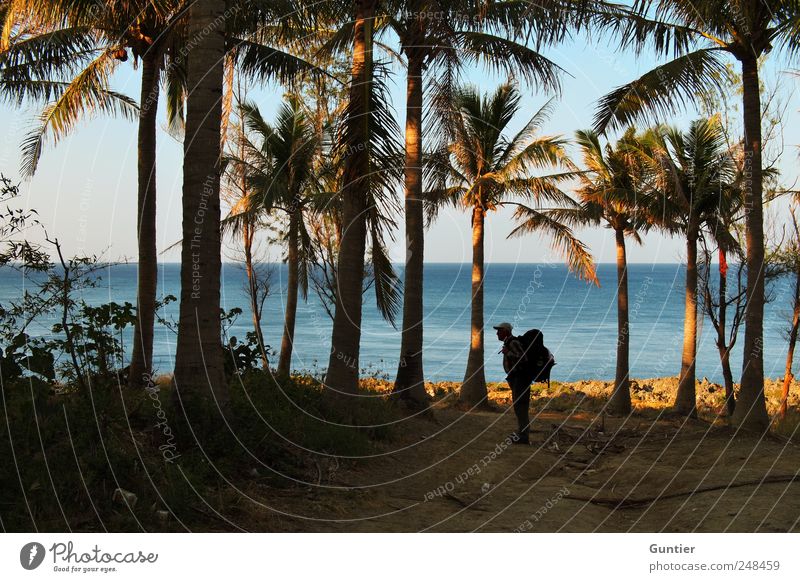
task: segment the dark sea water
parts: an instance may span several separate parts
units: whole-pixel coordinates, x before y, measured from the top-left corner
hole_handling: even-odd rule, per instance
[[[546,344],[557,358],[553,379],[568,381],[591,378],[610,379],[614,377],[616,329],[615,265],[599,264],[600,288],[575,279],[561,264],[487,264],[485,294],[487,380],[498,381],[503,379],[499,346],[490,324],[510,320],[518,331],[535,327],[543,330]],[[629,278],[632,376],[645,378],[679,373],[683,315],[683,266],[675,264],[630,265]],[[425,269],[425,346],[424,363],[427,380],[462,380],[467,357],[470,323],[470,264],[426,264]],[[365,296],[361,357],[362,375],[387,374],[393,379],[397,366],[401,333],[379,316],[372,293]],[[307,303],[299,303],[294,368],[321,373],[328,364],[331,321],[311,288]],[[784,330],[788,325],[789,281],[780,281],[772,286],[773,302],[767,306],[765,321],[765,371],[769,377],[782,376],[786,349]],[[136,265],[118,265],[105,270],[97,287],[86,293],[84,299],[91,303],[135,301]],[[242,338],[252,328],[244,291],[245,275],[240,265],[224,264],[222,298],[224,308],[241,307],[245,311],[228,333]],[[286,265],[273,265],[273,293],[267,301],[263,321],[265,340],[276,349],[280,346],[286,278]],[[712,324],[706,320],[701,326],[697,374],[718,382],[722,380]],[[170,372],[173,361],[176,336],[161,325],[156,329],[155,362],[159,372]],[[0,273],[0,304],[20,297],[27,285],[13,270],[3,269]],[[160,265],[159,295],[179,295],[179,264]],[[733,356],[734,377],[740,376],[742,336]],[[163,316],[177,320],[177,301],[167,307]],[[53,321],[43,321],[31,331],[45,334]]]

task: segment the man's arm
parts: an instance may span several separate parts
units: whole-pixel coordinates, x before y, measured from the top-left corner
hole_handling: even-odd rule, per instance
[[[511,357],[518,359],[526,358],[525,351],[521,343],[518,339],[514,338],[509,342],[508,347],[509,351],[508,352]]]
[[[513,372],[516,367],[523,361],[528,360],[521,342],[516,338],[512,338],[506,345],[507,351],[506,353],[511,363],[510,372]]]

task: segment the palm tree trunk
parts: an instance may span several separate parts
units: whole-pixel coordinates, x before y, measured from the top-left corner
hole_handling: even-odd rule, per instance
[[[687,257],[685,291],[684,335],[682,357],[682,362],[676,398],[674,405],[675,411],[688,416],[696,416],[696,357],[697,335],[697,290],[698,284],[697,261],[698,226],[690,219],[686,237]]]
[[[742,66],[745,170],[745,175],[751,174],[752,180],[744,181],[746,215],[745,220],[746,231],[747,267],[746,307],[744,317],[745,328],[743,352],[743,367],[737,406],[732,421],[735,426],[756,430],[765,430],[769,424],[764,391],[763,342],[763,320],[765,297],[764,264],[763,205],[762,195],[761,118],[760,92],[757,59],[749,54],[741,60]]]
[[[199,430],[211,430],[217,416],[215,408],[225,412],[228,406],[228,393],[224,371],[220,316],[220,276],[221,272],[220,203],[221,104],[225,40],[224,35],[225,0],[197,0],[190,8],[188,36],[194,47],[188,62],[187,82],[188,92],[184,149],[184,179],[182,201],[181,297],[174,380],[177,403],[194,432],[199,422]]]
[[[800,270],[795,275],[795,282],[792,324],[789,335],[788,348],[781,401],[780,416],[785,417],[788,410],[788,401],[791,384],[794,379],[792,372],[793,359],[800,326]]]
[[[719,283],[718,288],[719,313],[717,329],[717,343],[721,364],[725,386],[725,399],[727,411],[729,417],[733,415],[735,411],[735,401],[733,377],[730,362],[730,354],[732,345],[728,345],[727,334],[727,264],[724,250],[720,249],[719,254]]]
[[[137,317],[134,330],[133,348],[128,381],[131,388],[139,388],[152,383],[154,327],[158,269],[157,262],[156,233],[156,139],[159,86],[160,52],[153,49],[142,56],[142,80],[138,136],[138,203],[137,226],[138,249],[137,284]]]
[[[618,305],[618,330],[615,387],[609,402],[609,411],[618,414],[628,414],[631,410],[629,355],[630,338],[629,333],[628,290],[628,281],[627,264],[624,229],[615,229],[617,275],[618,283],[617,301]]]
[[[483,287],[484,277],[484,227],[485,215],[483,209],[477,206],[473,209],[472,224],[473,234],[472,239],[473,255],[472,278],[471,323],[471,337],[470,348],[466,370],[460,393],[460,402],[472,406],[486,402],[487,392],[484,367],[484,291]]]
[[[393,393],[414,404],[424,404],[429,399],[424,386],[423,357],[423,298],[424,220],[422,196],[422,108],[423,104],[422,55],[418,48],[413,48],[408,53],[407,104],[405,139],[406,156],[405,179],[406,264],[404,275],[403,316],[400,361]]]
[[[257,274],[254,268],[252,251],[255,232],[255,226],[247,219],[243,226],[243,245],[245,257],[245,266],[248,283],[248,292],[250,300],[250,305],[254,329],[259,348],[261,353],[262,367],[265,371],[269,369],[269,364],[266,352],[266,348],[261,327],[261,317],[258,304],[258,287]]]
[[[291,371],[291,364],[298,298],[299,276],[299,211],[295,210],[290,215],[288,249],[288,271],[287,292],[284,327],[278,369],[278,374],[288,376]]]
[[[366,229],[367,179],[370,173],[369,152],[365,145],[370,143],[369,106],[372,78],[372,41],[375,0],[359,0],[356,4],[352,72],[346,127],[346,145],[348,149],[343,175],[344,187],[342,194],[342,231],[336,277],[337,291],[329,363],[325,381],[327,397],[342,404],[347,395],[355,395],[358,390],[364,260],[366,241]]]

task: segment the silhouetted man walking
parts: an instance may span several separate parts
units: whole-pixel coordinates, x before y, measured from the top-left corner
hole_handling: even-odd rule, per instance
[[[518,430],[511,436],[514,444],[529,444],[529,426],[530,386],[532,380],[529,376],[526,365],[527,357],[521,341],[512,334],[513,326],[506,321],[492,327],[497,331],[497,338],[504,343],[501,352],[503,356],[503,366],[507,375],[506,379],[512,391],[513,407],[518,423]]]

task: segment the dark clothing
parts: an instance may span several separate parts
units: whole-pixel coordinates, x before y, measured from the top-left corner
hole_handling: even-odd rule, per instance
[[[517,434],[527,441],[530,421],[529,412],[531,394],[530,387],[532,382],[521,374],[510,375],[507,379],[512,392],[513,407],[518,423],[518,429]]]
[[[504,350],[503,367],[507,374],[506,379],[512,391],[513,408],[517,419],[518,427],[517,434],[522,442],[527,442],[530,422],[529,416],[530,398],[530,387],[532,379],[528,370],[527,362],[528,358],[523,345],[519,338],[514,336],[508,336],[503,343]]]
[[[503,359],[503,367],[509,378],[519,370],[527,359],[523,345],[517,337],[513,336],[509,336],[504,340],[503,345],[505,351]]]

